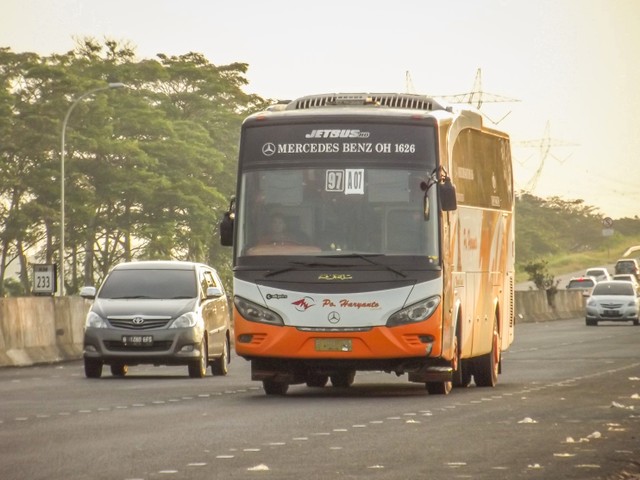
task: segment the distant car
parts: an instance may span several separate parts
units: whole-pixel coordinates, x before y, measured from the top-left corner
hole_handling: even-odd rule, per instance
[[[585,276],[590,276],[595,278],[597,282],[605,281],[606,280],[610,280],[610,274],[606,268],[602,267],[593,267],[595,268],[590,268],[585,271]]]
[[[612,280],[600,282],[595,286],[591,295],[588,299],[586,305],[586,326],[593,326],[597,325],[599,321],[631,321],[635,325],[639,325],[640,301],[631,283],[627,281]]]
[[[596,279],[593,277],[577,277],[570,279],[566,286],[566,290],[578,290],[582,291],[583,296],[588,297],[597,283]]]
[[[637,280],[640,273],[640,269],[638,263],[636,259],[619,259],[616,263],[614,269],[615,274],[630,274],[634,275]]]
[[[624,274],[616,274],[612,276],[612,280],[618,280],[631,282],[636,292],[636,294],[640,294],[640,283],[637,279],[636,276],[630,273],[626,273]]]
[[[109,366],[113,376],[125,376],[129,366],[142,364],[165,365],[187,365],[190,378],[203,378],[210,364],[213,375],[227,375],[230,356],[230,311],[227,296],[216,270],[204,264],[178,261],[142,261],[120,263],[110,271],[97,293],[95,287],[83,287],[80,294],[94,301],[87,315],[84,332],[84,365],[86,378],[100,378],[104,364]]]

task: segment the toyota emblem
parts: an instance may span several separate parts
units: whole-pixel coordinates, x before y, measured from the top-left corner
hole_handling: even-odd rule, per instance
[[[135,325],[142,325],[144,322],[145,321],[143,317],[139,316],[135,316],[137,317],[133,317],[132,322]]]

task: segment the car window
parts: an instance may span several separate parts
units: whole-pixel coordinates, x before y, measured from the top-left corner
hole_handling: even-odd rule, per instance
[[[586,273],[587,276],[592,276],[596,277],[600,276],[605,275],[605,272],[603,270],[597,269],[593,269],[595,270],[587,270]]]
[[[113,299],[138,298],[164,299],[185,298],[193,298],[197,296],[196,280],[193,270],[147,269],[126,269],[124,270],[115,270],[110,273],[98,294],[99,298]]]
[[[625,283],[603,283],[597,284],[593,291],[593,295],[632,295],[634,294],[632,285],[629,283],[623,282]]]
[[[581,289],[590,288],[594,286],[594,282],[593,281],[588,279],[589,280],[571,280],[567,286],[566,288],[569,289]]]

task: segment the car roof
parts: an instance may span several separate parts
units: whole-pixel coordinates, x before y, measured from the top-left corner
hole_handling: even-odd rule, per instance
[[[214,269],[213,268],[201,263],[188,261],[170,260],[148,260],[144,261],[140,261],[124,262],[117,265],[112,270],[130,270],[153,269],[182,270],[194,270],[198,267]]]

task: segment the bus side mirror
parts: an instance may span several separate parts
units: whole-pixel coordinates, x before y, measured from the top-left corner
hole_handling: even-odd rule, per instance
[[[222,246],[233,246],[233,234],[234,222],[231,212],[225,212],[222,220],[220,223],[220,241]]]
[[[438,184],[438,190],[440,203],[442,211],[453,211],[457,209],[457,200],[456,189],[449,177],[446,177],[442,183]]]

